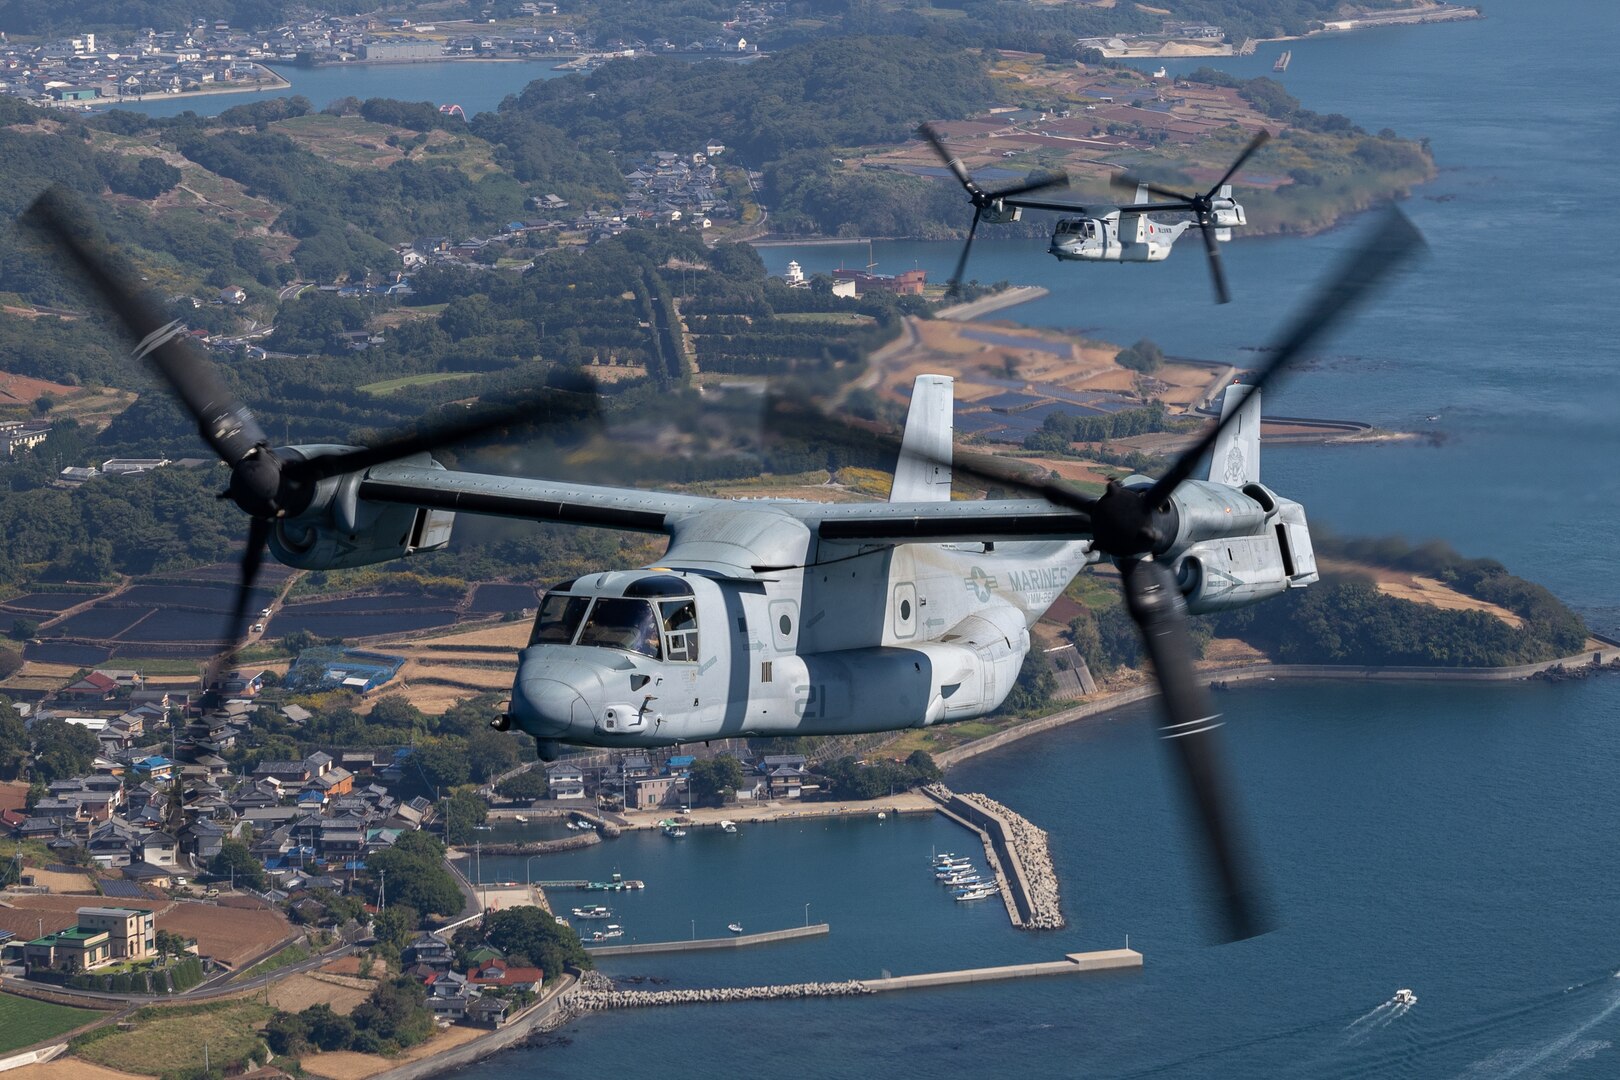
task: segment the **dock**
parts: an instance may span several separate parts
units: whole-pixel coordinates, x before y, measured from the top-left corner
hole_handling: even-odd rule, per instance
[[[1066,954],[1064,960],[891,977],[883,979],[860,980],[869,992],[880,992],[971,984],[1031,977],[1141,968],[1143,964],[1143,954],[1132,949],[1122,949]]]
[[[661,941],[623,945],[592,946],[587,942],[583,943],[592,957],[606,957],[656,953],[683,952],[748,947],[830,934],[830,925],[825,922],[782,930],[717,938]]]

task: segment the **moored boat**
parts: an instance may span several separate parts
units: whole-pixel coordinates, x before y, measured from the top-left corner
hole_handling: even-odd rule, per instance
[[[612,910],[604,905],[592,905],[580,907],[573,907],[572,912],[575,917],[586,919],[604,919],[611,918],[613,914]]]
[[[734,934],[740,934],[744,933],[744,927],[739,923],[733,922],[728,924],[727,929]]]

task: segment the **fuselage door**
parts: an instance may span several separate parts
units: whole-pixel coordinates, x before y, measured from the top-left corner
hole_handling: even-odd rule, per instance
[[[918,604],[915,584],[909,581],[895,585],[892,608],[892,618],[893,634],[895,638],[904,640],[913,638],[916,634],[918,621]]]

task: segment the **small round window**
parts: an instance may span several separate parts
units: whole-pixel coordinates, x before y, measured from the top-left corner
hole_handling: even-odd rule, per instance
[[[789,615],[784,614],[779,617],[779,625],[780,633],[785,636],[790,634],[792,630],[792,621]]]
[[[903,599],[900,604],[900,616],[902,621],[909,621],[912,616],[912,607],[911,602],[907,599]]]

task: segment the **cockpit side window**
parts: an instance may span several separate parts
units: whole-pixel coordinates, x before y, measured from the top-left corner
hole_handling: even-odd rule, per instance
[[[662,646],[658,621],[651,604],[646,600],[623,598],[599,598],[592,608],[579,637],[578,645],[614,648],[637,653],[662,660]]]
[[[668,659],[672,661],[695,662],[699,660],[699,645],[695,600],[662,601],[659,606],[665,632],[668,642]]]
[[[552,593],[547,595],[540,608],[528,644],[570,644],[580,626],[590,602],[589,597],[577,597]]]

